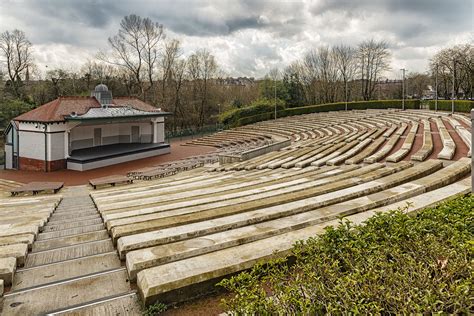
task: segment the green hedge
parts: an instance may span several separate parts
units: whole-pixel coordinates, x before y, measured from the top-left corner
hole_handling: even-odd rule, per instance
[[[264,99],[260,99],[253,102],[251,105],[237,109],[233,109],[222,114],[220,120],[224,125],[229,126],[236,126],[239,119],[246,117],[250,117],[257,116],[263,114],[268,114],[274,113],[275,104],[273,100]],[[281,111],[285,109],[284,101],[277,99],[277,111]]]
[[[345,110],[345,104],[343,101],[338,103],[322,104],[318,105],[299,107],[282,109],[277,111],[277,117],[283,117],[320,112],[337,111]],[[258,113],[251,116],[245,115],[248,113],[253,113],[253,111],[247,109],[249,108],[243,108],[247,111],[239,111],[239,109],[233,111],[232,115],[232,119],[227,120],[224,124],[229,124],[234,127],[255,123],[261,121],[269,120],[274,118],[274,112],[266,110],[266,113]],[[382,101],[371,101],[349,102],[348,105],[348,110],[382,109],[395,108],[402,108],[402,100],[384,100]],[[420,109],[420,100],[405,100],[405,109]]]
[[[355,225],[343,220],[338,227],[330,227],[322,234],[308,240],[296,243],[292,251],[292,260],[276,259],[265,264],[261,263],[250,270],[219,283],[232,294],[224,300],[225,310],[234,315],[344,315],[348,314],[375,315],[420,315],[445,314],[466,315],[472,312],[472,288],[474,281],[474,268],[471,261],[474,254],[474,194],[448,201],[410,216],[400,210],[372,216],[364,225]]]
[[[454,102],[455,112],[464,112],[469,113],[474,107],[474,103],[473,101],[461,100],[455,100]],[[451,111],[452,109],[452,101],[450,100],[438,100],[438,110],[447,111]],[[435,103],[434,99],[429,101],[429,106],[430,110],[435,110]]]

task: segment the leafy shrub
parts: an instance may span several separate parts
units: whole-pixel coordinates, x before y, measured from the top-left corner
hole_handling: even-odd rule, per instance
[[[27,103],[17,99],[11,100],[4,100],[0,102],[0,128],[5,128],[8,124],[11,119],[34,108],[34,105]]]
[[[275,101],[268,99],[258,99],[250,104],[249,106],[243,107],[237,109],[233,109],[222,114],[220,118],[221,121],[224,125],[235,126],[239,119],[246,117],[250,117],[259,115],[264,114],[274,113]],[[284,101],[277,99],[277,111],[285,110]]]
[[[463,100],[455,100],[454,102],[455,112],[465,112],[469,113],[474,107],[474,103],[473,101]],[[447,111],[451,111],[452,107],[452,101],[450,100],[438,100],[438,110]],[[435,100],[430,100],[429,103],[429,109],[431,110],[435,110]]]
[[[232,292],[232,298],[223,301],[227,309],[236,314],[314,315],[327,314],[428,314],[440,312],[458,314],[468,314],[472,309],[472,287],[474,279],[472,260],[474,253],[474,195],[467,195],[444,203],[411,216],[399,210],[373,216],[363,225],[355,226],[346,220],[337,227],[330,227],[321,235],[295,244],[293,251],[294,264],[290,265],[288,261],[281,259],[257,265],[251,270],[221,281],[220,285]]]
[[[266,120],[274,119],[273,104],[271,106],[263,107],[253,111],[248,108],[237,109],[227,113],[220,118],[223,124],[235,127]],[[345,110],[345,102],[340,102],[336,103],[324,104],[299,107],[277,109],[277,117],[282,117],[320,112],[336,111]],[[381,101],[370,101],[348,102],[348,110],[382,109],[395,108],[402,108],[402,100],[385,100]],[[405,109],[420,109],[420,100],[405,100]],[[243,111],[244,109],[248,109],[249,110]]]
[[[155,316],[160,314],[166,311],[168,306],[160,302],[157,302],[157,303],[150,305],[149,305],[143,313],[143,316]]]

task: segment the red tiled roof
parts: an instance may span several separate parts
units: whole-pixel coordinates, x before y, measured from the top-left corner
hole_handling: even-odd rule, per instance
[[[127,106],[129,105],[138,110],[147,111],[152,111],[150,112],[158,111],[158,109],[151,105],[146,103],[141,100],[137,98],[131,97],[117,97],[112,100],[112,103],[121,106]]]
[[[91,108],[102,107],[95,97],[67,96],[69,97],[60,97],[52,101],[30,111],[20,115],[13,119],[15,121],[46,122],[53,122],[64,121],[64,117],[69,115],[73,112],[75,112],[79,115],[86,113]],[[113,99],[112,103],[119,106],[131,106],[136,109],[146,111],[157,111],[156,108],[136,98],[130,97],[121,97]]]

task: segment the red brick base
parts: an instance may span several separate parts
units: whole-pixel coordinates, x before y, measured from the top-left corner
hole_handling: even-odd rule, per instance
[[[20,170],[31,171],[54,171],[59,170],[66,169],[66,160],[47,161],[45,165],[45,160],[31,159],[31,158],[19,157],[19,168]]]

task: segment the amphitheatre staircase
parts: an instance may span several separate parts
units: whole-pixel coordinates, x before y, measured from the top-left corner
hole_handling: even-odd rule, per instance
[[[3,307],[6,315],[42,314],[40,313],[83,315],[112,314],[131,315],[140,313],[139,299],[147,305],[156,302],[175,303],[197,297],[213,289],[218,280],[251,267],[258,262],[290,254],[292,246],[296,241],[315,236],[331,225],[337,225],[341,216],[359,224],[376,213],[400,208],[409,211],[417,211],[442,201],[470,191],[471,151],[471,123],[466,116],[429,111],[368,110],[311,114],[268,121],[214,134],[192,141],[188,145],[203,145],[221,148],[251,148],[269,143],[272,139],[287,137],[293,142],[288,147],[250,159],[220,166],[209,165],[151,181],[138,181],[134,184],[89,191],[86,187],[67,188],[58,206],[58,197],[3,199],[5,206],[0,206],[0,216],[10,222],[4,234],[0,229],[0,273],[2,269],[2,257],[10,256],[14,265],[25,265],[16,271],[10,291],[5,294]],[[25,211],[12,212],[8,206],[25,207]]]
[[[63,198],[37,237],[23,267],[17,270],[9,293],[4,297],[3,315],[35,315],[40,314],[63,315],[140,315],[140,309],[135,292],[131,289],[126,270],[121,264],[101,218],[85,187],[70,187],[63,192]]]

